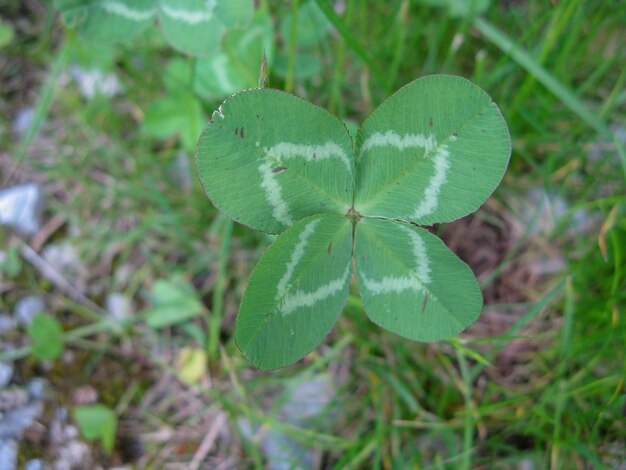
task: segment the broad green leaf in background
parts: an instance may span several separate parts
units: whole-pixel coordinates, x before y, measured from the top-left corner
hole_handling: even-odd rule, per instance
[[[264,52],[270,65],[273,60],[273,34],[271,20],[267,12],[260,9],[255,15],[251,23],[247,26],[228,31],[222,40],[222,51],[205,58],[200,58],[196,61],[193,86],[195,92],[204,99],[211,100],[232,94],[242,89],[251,88],[257,85],[261,60]]]
[[[319,75],[322,71],[322,64],[318,56],[312,52],[302,51],[296,54],[293,74],[293,78],[297,80],[304,80],[312,78]],[[277,76],[284,79],[287,77],[289,59],[287,53],[283,52],[279,52],[277,55],[276,62],[273,69]]]
[[[159,21],[164,35],[173,47],[185,53],[196,56],[205,56],[216,53],[219,49],[221,40],[228,28],[244,25],[251,20],[254,6],[252,0],[160,0]]]
[[[157,10],[157,0],[55,0],[55,6],[61,13],[64,22],[69,26],[74,28],[85,37],[101,42],[114,42],[127,41],[138,35],[152,23]]]
[[[201,104],[193,94],[187,91],[170,92],[166,97],[154,101],[146,111],[143,126],[145,132],[152,137],[163,139],[173,136],[179,135],[184,148],[189,152],[193,152],[198,137],[205,123],[205,119]]]
[[[445,75],[433,75],[415,80],[398,91],[384,102],[363,124],[357,136],[357,180],[355,194],[355,210],[366,216],[402,219],[425,225],[455,220],[476,210],[496,188],[503,176],[509,161],[511,146],[507,125],[496,105],[484,91],[464,78]]]
[[[291,95],[272,89],[255,89],[239,93],[226,100],[213,115],[198,144],[196,163],[199,177],[208,196],[221,211],[238,222],[263,231],[278,233],[302,217],[319,213],[347,214],[352,202],[354,165],[351,139],[343,123],[323,109]]]
[[[115,45],[99,42],[101,43],[87,42],[82,37],[75,35],[68,35],[65,40],[65,45],[68,51],[68,63],[79,65],[86,70],[90,70],[97,69],[106,72],[114,69],[115,63]]]
[[[222,36],[225,32],[225,28],[216,14],[216,7],[219,0],[160,0],[159,21],[163,34],[171,45],[182,52],[198,56],[209,54],[218,50]]]
[[[274,46],[273,29],[271,19],[268,13],[263,10],[259,10],[254,16],[253,21],[247,26],[229,30],[223,39],[222,48],[236,72],[245,80],[248,87],[257,86],[260,66],[263,55],[265,54],[266,60],[271,64],[273,60],[273,50]]]
[[[249,23],[252,17],[254,9],[254,0],[218,0],[215,10],[217,16],[226,28],[240,27]]]
[[[308,47],[317,44],[325,38],[329,31],[329,24],[323,12],[319,7],[314,0],[308,0],[298,7],[296,24],[297,28],[297,45],[300,47]],[[280,29],[282,38],[286,42],[290,42],[294,20],[293,15],[288,15],[282,23]]]
[[[226,53],[221,52],[212,56],[198,59],[195,65],[195,71],[193,85],[193,90],[202,98],[206,100],[215,100],[225,96],[230,95],[242,89],[250,88],[252,85],[247,82],[244,76],[240,75]]]
[[[362,219],[357,225],[355,248],[357,273],[361,295],[367,315],[377,324],[404,337],[418,341],[436,341],[456,335],[477,319],[482,307],[482,297],[480,288],[470,268],[453,254],[439,239],[424,229],[400,222],[377,219]]]
[[[181,275],[175,275],[169,279],[156,281],[150,294],[148,297],[153,306],[144,311],[147,324],[153,328],[160,328],[180,323],[195,317],[203,313],[204,308],[193,286]]]
[[[34,357],[41,360],[54,360],[62,353],[64,344],[63,337],[63,330],[61,325],[57,319],[50,315],[42,313],[38,313],[33,319],[27,330],[28,335],[32,343],[31,350]]]
[[[157,16],[164,36],[173,47],[187,54],[198,56],[205,56],[218,51],[221,39],[227,28],[243,25],[250,20],[253,10],[253,0],[55,0],[55,7],[60,10],[64,23],[75,29],[83,36],[98,42],[110,43],[127,41],[138,35],[151,25]]]
[[[339,316],[347,298],[351,278],[352,242],[352,226],[349,219],[340,215],[324,214],[302,219],[282,233],[267,250],[253,271],[237,317],[236,328],[236,341],[243,354],[260,369],[272,369],[288,365],[303,357],[317,346],[329,332]]]
[[[192,82],[193,76],[192,62],[185,58],[179,57],[175,57],[170,60],[163,73],[163,82],[168,94],[188,90],[189,84]]]
[[[14,37],[15,33],[13,27],[10,23],[5,21],[0,18],[0,48],[1,48],[11,43]]]
[[[113,450],[117,425],[117,418],[113,410],[101,404],[95,404],[93,405],[85,405],[77,407],[74,411],[74,418],[78,425],[82,434],[86,439],[95,440],[100,440],[104,449],[109,453]]]

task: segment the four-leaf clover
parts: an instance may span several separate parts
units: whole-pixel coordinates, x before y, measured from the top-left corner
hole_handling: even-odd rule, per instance
[[[481,290],[469,267],[454,255],[438,238],[419,226],[455,220],[476,210],[497,187],[506,169],[512,149],[505,120],[489,95],[469,81],[456,76],[434,75],[417,79],[394,94],[367,118],[358,131],[355,146],[344,124],[326,111],[292,95],[269,89],[246,90],[228,98],[214,113],[198,144],[196,168],[206,193],[218,209],[236,221],[258,230],[280,234],[266,251],[252,273],[236,319],[236,341],[243,354],[261,370],[290,365],[314,349],[329,332],[345,305],[355,267],[365,311],[371,320],[390,331],[415,341],[437,341],[457,334],[476,320],[482,308]]]

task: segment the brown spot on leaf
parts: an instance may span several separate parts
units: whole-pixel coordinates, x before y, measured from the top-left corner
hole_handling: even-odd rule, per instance
[[[330,254],[332,250],[332,241],[330,242],[329,243],[327,247],[327,254]]]
[[[425,291],[424,298],[422,305],[421,312],[424,313],[426,309],[426,307],[428,303],[429,297],[429,293]]]
[[[273,169],[272,168],[272,173],[279,173],[288,169],[288,168],[284,166],[280,166]]]
[[[429,118],[429,127],[433,127],[433,120],[431,115]]]
[[[237,128],[239,127],[235,128],[235,135],[239,135],[239,128]]]
[[[244,138],[244,129],[243,127],[241,128],[240,137],[243,138]]]

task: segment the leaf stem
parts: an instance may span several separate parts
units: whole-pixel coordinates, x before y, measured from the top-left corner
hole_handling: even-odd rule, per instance
[[[342,104],[342,98],[341,89],[344,79],[345,57],[346,48],[345,41],[340,40],[336,50],[336,57],[334,61],[335,65],[331,87],[331,95],[329,105],[329,112],[343,117],[344,111]],[[346,21],[350,23],[353,16],[354,7],[353,9],[354,2],[355,1],[351,0],[347,2],[346,17]],[[338,113],[338,107],[341,108]]]
[[[106,332],[110,333],[114,336],[118,336],[130,326],[144,319],[144,315],[137,315],[122,321],[117,321],[107,318],[95,323],[88,324],[84,326],[78,327],[64,333],[63,338],[63,343],[71,343],[86,337],[99,333]],[[31,354],[31,346],[24,347],[15,349],[0,353],[0,362],[18,360],[26,357]]]
[[[298,16],[299,0],[292,0],[291,16],[292,16],[290,36],[289,41],[287,74],[285,84],[285,91],[291,93],[294,88],[294,75],[296,52],[298,32]]]
[[[465,470],[470,470],[472,458],[474,441],[474,430],[475,426],[474,419],[474,407],[472,395],[472,380],[470,371],[464,353],[461,348],[455,348],[456,353],[461,373],[462,383],[462,393],[464,397],[465,405],[465,410],[463,432],[463,447],[461,468]]]
[[[233,222],[229,219],[225,219],[220,241],[219,261],[217,273],[217,278],[213,293],[213,299],[211,312],[208,324],[208,349],[209,359],[216,359],[218,351],[219,339],[219,334],[223,318],[223,301],[227,283],[227,268],[231,250],[231,242],[233,227]]]

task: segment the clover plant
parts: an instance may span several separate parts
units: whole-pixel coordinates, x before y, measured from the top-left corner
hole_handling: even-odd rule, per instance
[[[146,30],[157,18],[165,39],[175,48],[185,53],[196,56],[205,56],[218,51],[223,36],[229,28],[250,22],[254,6],[253,0],[55,0],[55,6],[60,10],[64,22],[85,36],[96,41],[111,42],[128,41]]]
[[[376,324],[411,340],[430,342],[454,336],[476,320],[482,308],[481,290],[469,267],[448,250],[439,238],[419,226],[451,221],[475,211],[497,187],[506,169],[512,148],[506,123],[496,105],[482,89],[464,78],[435,74],[415,80],[395,93],[367,118],[358,131],[355,146],[344,124],[325,110],[296,97],[277,90],[255,89],[240,92],[227,99],[213,114],[198,143],[196,165],[202,185],[215,206],[232,219],[257,230],[280,234],[265,252],[252,273],[237,316],[235,338],[243,354],[261,370],[290,365],[314,349],[330,331],[347,300],[354,268],[366,314]]]

